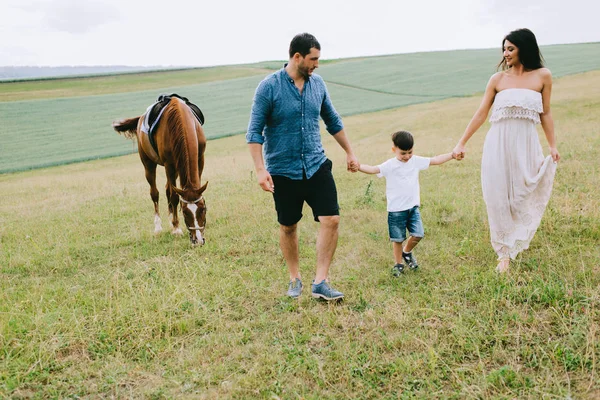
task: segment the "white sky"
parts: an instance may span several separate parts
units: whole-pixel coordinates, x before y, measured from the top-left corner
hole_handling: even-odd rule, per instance
[[[321,59],[441,50],[500,47],[502,39],[511,30],[527,27],[535,33],[540,45],[600,41],[600,1],[594,0],[321,0],[314,1],[244,0],[0,0],[0,66],[124,65],[181,66],[206,66],[286,59],[290,40],[296,33],[311,32],[321,42]]]

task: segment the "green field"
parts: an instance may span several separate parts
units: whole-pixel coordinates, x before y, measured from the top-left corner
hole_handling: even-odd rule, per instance
[[[82,79],[61,79],[36,82],[0,83],[0,119],[2,123],[0,155],[0,173],[10,172],[125,154],[135,152],[135,145],[115,134],[111,127],[112,121],[139,115],[162,93],[175,92],[187,97],[200,106],[206,117],[205,133],[211,139],[244,133],[246,129],[253,95],[258,82],[281,63],[272,62],[252,65],[112,76]],[[421,53],[342,60],[324,63],[318,71],[327,82],[336,108],[344,116],[348,116],[448,98],[470,95],[483,90],[499,59],[499,51],[490,49]],[[542,49],[548,64],[556,77],[597,69],[600,64],[600,43],[548,46]]]
[[[243,135],[208,141],[204,180],[211,182],[205,194],[208,206],[207,245],[191,249],[188,238],[153,234],[153,210],[139,157],[134,155],[0,175],[0,398],[23,399],[71,398],[224,399],[398,399],[596,399],[600,397],[600,180],[600,70],[555,79],[552,101],[559,150],[562,154],[550,203],[531,248],[519,257],[508,276],[496,276],[479,181],[481,151],[486,125],[470,140],[466,160],[431,168],[421,174],[422,212],[427,235],[415,251],[422,270],[396,279],[391,277],[392,255],[387,236],[384,180],[345,171],[343,150],[325,133],[324,146],[334,165],[341,209],[340,240],[330,275],[335,286],[347,294],[343,304],[326,304],[312,300],[306,291],[297,302],[284,297],[288,275],[278,245],[278,227],[271,197],[259,189]],[[329,68],[342,68],[344,61],[323,66],[337,107],[352,115],[343,119],[359,160],[373,165],[390,157],[390,132],[406,128],[416,135],[415,153],[430,156],[451,150],[480,102],[479,96],[451,98],[359,115],[360,107],[384,108],[407,100],[420,86],[416,76],[396,87],[393,74],[371,77],[379,68],[366,68],[361,75],[349,65],[383,62],[390,71],[407,63],[389,64],[406,56],[349,61],[347,67],[329,76]],[[62,149],[67,157],[94,138],[108,150],[132,151],[132,144],[110,130],[110,121],[143,109],[156,93],[150,92],[2,103],[2,128],[9,107],[34,105],[47,115],[19,125],[22,140],[35,143],[28,133],[35,129],[57,135],[63,145],[36,157],[44,161]],[[226,96],[222,87],[249,95],[261,75],[188,86],[211,101],[196,101],[206,110],[221,102],[206,115],[217,131],[217,114],[244,123],[250,104]],[[300,229],[301,269],[306,283],[314,272],[316,227],[307,208]],[[483,87],[486,78],[462,74],[455,76],[456,89]],[[27,158],[16,146],[8,153],[3,130],[1,161]],[[50,118],[58,125],[73,120],[77,136],[41,124]],[[423,93],[441,95],[447,88],[431,85],[424,71]],[[352,74],[363,76],[365,88],[350,88]],[[545,48],[548,62],[557,76],[561,68]],[[161,196],[162,227],[167,228],[166,201]],[[159,168],[159,189],[165,186],[164,172]],[[587,62],[593,55],[563,59]],[[360,101],[344,97],[361,93]],[[216,109],[238,110],[229,115]]]
[[[160,90],[161,88],[225,80],[261,74],[267,74],[270,70],[265,66],[256,64],[245,66],[217,67],[169,71],[138,73],[133,73],[85,78],[52,78],[41,80],[30,80],[0,83],[0,102],[43,99],[50,98],[80,97],[84,96],[150,90]]]

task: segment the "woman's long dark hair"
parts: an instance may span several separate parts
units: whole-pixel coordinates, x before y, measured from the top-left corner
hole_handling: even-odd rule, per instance
[[[504,37],[501,50],[504,52],[504,45],[507,40],[515,45],[519,50],[519,60],[525,69],[532,70],[543,68],[545,61],[541,53],[535,36],[531,30],[524,28],[522,29],[514,30]],[[504,56],[496,68],[506,70],[510,68],[507,64]]]

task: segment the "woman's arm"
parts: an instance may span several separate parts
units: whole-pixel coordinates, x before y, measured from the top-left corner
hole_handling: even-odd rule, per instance
[[[550,105],[551,92],[552,88],[552,76],[550,71],[546,68],[541,68],[540,72],[543,84],[542,93],[543,112],[540,116],[541,124],[549,146],[551,156],[554,162],[558,162],[560,159],[560,155],[557,150],[555,137],[554,126]]]
[[[481,126],[484,123],[491,108],[497,91],[496,90],[497,84],[501,77],[502,71],[493,75],[488,82],[483,98],[478,109],[475,113],[465,130],[465,131],[455,148],[454,148],[453,153],[458,160],[464,158],[466,144],[471,137]]]

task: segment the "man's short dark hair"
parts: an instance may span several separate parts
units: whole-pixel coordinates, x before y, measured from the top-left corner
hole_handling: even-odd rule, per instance
[[[320,45],[316,38],[312,34],[306,33],[300,33],[295,36],[292,40],[290,44],[289,51],[289,57],[292,58],[295,53],[299,53],[303,57],[310,53],[311,48],[321,49]]]
[[[392,139],[395,146],[400,149],[407,151],[412,149],[414,145],[414,140],[413,136],[410,132],[406,131],[399,131],[392,134]]]

